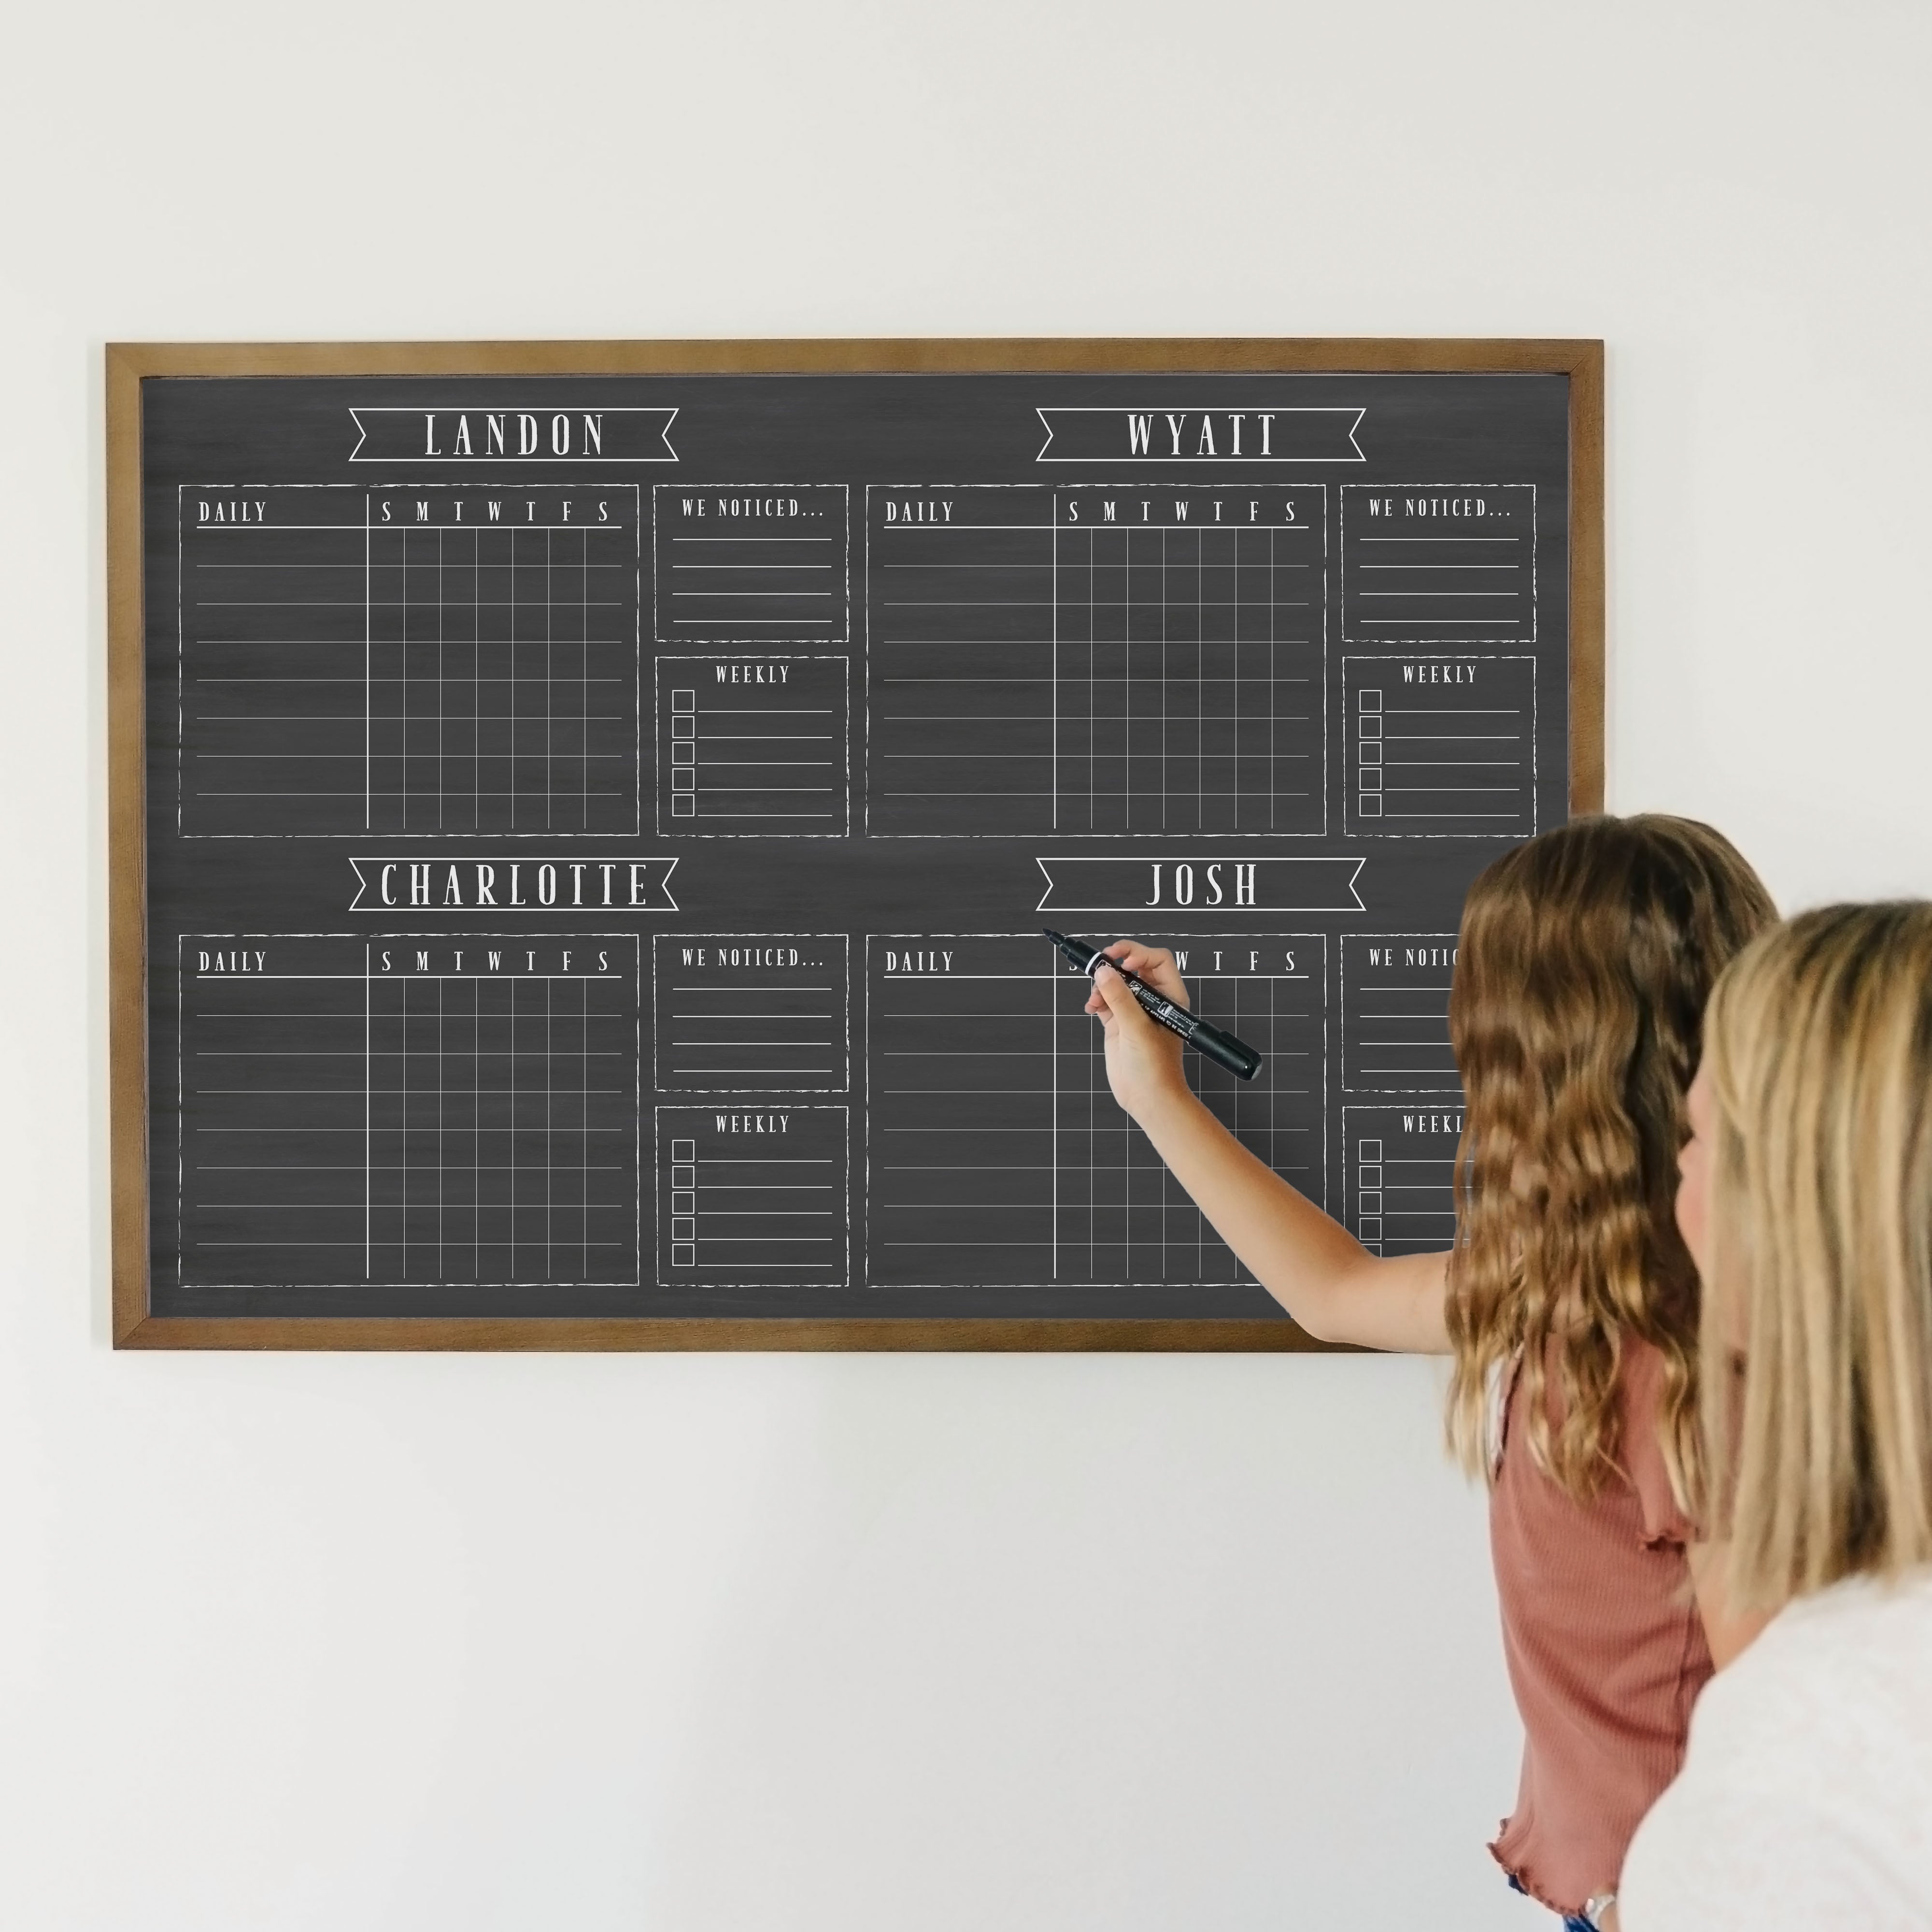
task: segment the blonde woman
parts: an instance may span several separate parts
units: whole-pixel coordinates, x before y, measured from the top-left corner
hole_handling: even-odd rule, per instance
[[[1490,1479],[1492,1538],[1508,1664],[1526,1733],[1518,1802],[1491,1850],[1513,1882],[1580,1927],[1607,1927],[1629,1834],[1680,1766],[1691,1704],[1737,1634],[1708,1586],[1693,1592],[1690,1511],[1700,1492],[1696,1397],[1697,1277],[1673,1218],[1677,1158],[1706,999],[1722,968],[1775,914],[1761,883],[1730,844],[1706,825],[1656,816],[1581,820],[1517,847],[1480,875],[1466,902],[1449,1021],[1466,1096],[1453,1252],[1378,1258],[1228,1136],[1186,1087],[1178,1041],[1145,1017],[1118,976],[1100,968],[1089,1008],[1103,1021],[1112,1090],[1229,1245],[1294,1318],[1316,1336],[1387,1348],[1453,1354],[1450,1436],[1468,1464]],[[1123,941],[1109,955],[1180,1003],[1187,995],[1170,955]]]
[[[1726,973],[1712,1005],[1682,1165],[1678,1216],[1705,1282],[1703,1426],[1732,1598],[1775,1617],[1699,1703],[1684,1771],[1640,1828],[1626,1869],[1624,1932],[1845,1927],[1868,1932],[1932,1928],[1932,904],[1839,906],[1803,916],[1759,940]]]

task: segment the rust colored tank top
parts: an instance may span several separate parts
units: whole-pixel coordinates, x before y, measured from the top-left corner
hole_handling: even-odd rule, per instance
[[[1620,1476],[1610,1479],[1588,1504],[1578,1504],[1536,1466],[1528,1450],[1521,1378],[1514,1378],[1503,1405],[1502,1458],[1491,1499],[1491,1538],[1508,1666],[1526,1731],[1525,1749],[1517,1804],[1490,1849],[1501,1864],[1533,1896],[1558,1911],[1579,1913],[1589,1896],[1616,1887],[1627,1846],[1643,1815],[1681,1767],[1692,1706],[1713,1668],[1691,1588],[1685,1549],[1694,1532],[1675,1504],[1657,1436],[1663,1361],[1654,1347],[1636,1342],[1624,1351]]]

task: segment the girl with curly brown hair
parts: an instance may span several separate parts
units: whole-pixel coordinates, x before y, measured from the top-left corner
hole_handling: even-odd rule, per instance
[[[1623,1853],[1639,1820],[1681,1763],[1691,1706],[1706,1678],[1756,1627],[1724,1610],[1717,1565],[1693,1528],[1702,1491],[1697,1418],[1698,1276],[1673,1216],[1678,1164],[1706,1000],[1725,964],[1777,916],[1765,888],[1729,841],[1695,820],[1651,815],[1582,818],[1516,848],[1479,876],[1466,902],[1450,1003],[1450,1030],[1466,1096],[1457,1160],[1456,1244],[1446,1253],[1376,1257],[1234,1139],[1188,1088],[1178,1040],[1147,1018],[1119,976],[1100,967],[1088,1008],[1102,1021],[1112,1091],[1230,1246],[1300,1325],[1321,1340],[1453,1355],[1448,1432],[1465,1465],[1486,1473],[1507,1658],[1526,1735],[1518,1804],[1491,1850],[1515,1884],[1583,1927],[1610,1925]],[[1186,989],[1170,954],[1122,940],[1107,956],[1184,1004]]]

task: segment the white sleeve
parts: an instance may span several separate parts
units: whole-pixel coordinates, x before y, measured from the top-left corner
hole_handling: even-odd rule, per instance
[[[1645,1822],[1630,1850],[1618,1892],[1622,1932],[1820,1932],[1820,1928],[1856,1926],[1860,1932],[1925,1932],[1932,1924],[1932,1902],[1916,1896],[1882,1842],[1875,1842],[1849,1816],[1792,1792],[1743,1780],[1720,1790],[1712,1782],[1680,1780]]]

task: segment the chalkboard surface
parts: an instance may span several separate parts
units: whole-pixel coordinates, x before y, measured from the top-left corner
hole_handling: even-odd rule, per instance
[[[1444,1018],[1460,904],[1471,878],[1507,846],[1600,802],[1600,356],[1596,344],[1058,343],[118,349],[110,351],[117,1338],[147,1346],[1298,1346],[1306,1341],[1215,1234],[1111,1099],[1084,990],[1039,932],[1151,938],[1180,953],[1198,1008],[1265,1055],[1252,1086],[1189,1055],[1203,1099],[1251,1148],[1384,1254],[1446,1245],[1460,1097]]]

